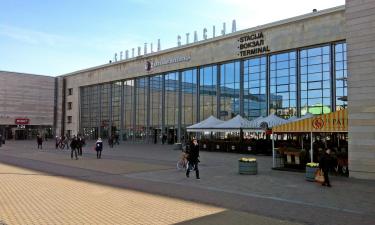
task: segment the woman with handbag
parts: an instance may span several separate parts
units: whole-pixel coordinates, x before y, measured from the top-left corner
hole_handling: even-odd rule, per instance
[[[332,158],[330,154],[330,149],[326,149],[325,153],[324,154],[321,158],[319,163],[319,167],[322,171],[324,176],[324,183],[323,181],[322,186],[326,186],[331,187],[328,175],[330,169],[332,164]]]

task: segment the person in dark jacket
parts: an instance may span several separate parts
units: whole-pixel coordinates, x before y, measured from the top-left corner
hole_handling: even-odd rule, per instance
[[[192,143],[188,152],[188,158],[187,156],[188,162],[188,168],[186,172],[186,177],[190,177],[189,176],[190,171],[194,168],[194,169],[196,172],[196,179],[200,179],[199,174],[199,170],[198,166],[199,160],[199,147],[198,143],[196,139],[193,139]]]
[[[82,148],[85,142],[83,138],[82,139],[81,135],[79,135],[77,141],[78,146],[77,147],[78,151],[78,155],[82,156]]]
[[[97,152],[97,159],[100,159],[101,157],[101,153],[103,149],[103,143],[101,138],[98,138],[97,142],[96,143],[95,149]]]
[[[324,177],[324,181],[322,184],[322,186],[326,186],[331,187],[331,186],[328,175],[330,169],[332,165],[332,158],[330,154],[330,149],[326,149],[325,153],[324,154],[321,158],[319,162],[319,167],[323,172]]]
[[[78,160],[77,151],[78,146],[79,148],[79,144],[77,138],[74,136],[70,144],[71,150],[71,159],[73,159],[73,153],[74,151],[75,155],[76,160]]]
[[[38,150],[40,146],[41,150],[42,149],[43,139],[41,135],[38,135],[37,138]]]
[[[112,135],[108,137],[108,143],[110,148],[113,148],[114,144],[114,135]]]

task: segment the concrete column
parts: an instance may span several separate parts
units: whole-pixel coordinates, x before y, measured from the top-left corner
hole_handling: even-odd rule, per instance
[[[266,58],[266,104],[267,110],[266,108],[267,117],[270,113],[270,55],[267,55]]]
[[[200,122],[200,67],[197,67],[197,83],[196,90],[197,92],[195,98],[196,96],[196,101],[197,105],[196,110],[196,121],[195,121],[196,123]]]
[[[221,91],[220,87],[221,71],[221,65],[217,65],[217,71],[216,78],[217,76],[216,83],[216,91],[217,97],[216,95],[217,109],[217,113],[216,117],[219,119],[221,119],[220,116],[220,112],[221,108],[220,103],[220,97]]]
[[[162,106],[162,119],[161,130],[161,134],[164,134],[165,132],[165,75],[162,75],[162,100],[161,98]]]
[[[135,137],[134,133],[135,135],[136,123],[136,115],[137,107],[136,106],[137,102],[137,89],[138,85],[137,83],[137,79],[134,79],[133,93],[132,98],[133,96],[133,100],[132,117],[132,121],[133,133],[132,140],[135,141]]]
[[[330,66],[331,74],[331,112],[336,111],[336,78],[335,61],[335,45],[332,43],[330,46],[330,58],[331,64],[330,62],[331,68]]]
[[[151,113],[150,106],[150,77],[147,77],[147,87],[146,94],[147,98],[146,109],[146,127],[147,139],[147,143],[151,143],[150,140],[150,111]]]
[[[244,61],[242,60],[240,60],[240,89],[239,98],[240,102],[239,109],[239,113],[243,118],[244,116]]]
[[[298,49],[296,53],[296,80],[296,90],[297,112],[297,116],[300,117],[301,115],[301,84],[300,61],[300,49]]]
[[[102,111],[101,106],[102,106],[101,102],[102,104],[101,91],[101,85],[97,85],[98,96],[99,100],[99,113],[98,118],[99,118],[97,126],[98,126],[98,137],[101,137],[101,123],[102,119],[101,116],[102,112],[101,114]]]
[[[121,100],[120,107],[120,129],[119,133],[120,137],[119,139],[122,141],[123,141],[123,137],[124,123],[124,81],[122,81],[121,84],[121,91],[120,102]]]
[[[180,142],[181,142],[181,132],[182,126],[181,128],[182,120],[182,73],[180,70],[178,73],[178,110],[177,133],[177,141]]]
[[[375,159],[374,148],[375,142],[374,138],[375,134],[375,103],[374,99],[375,93],[375,66],[374,62],[375,48],[375,34],[374,30],[375,12],[375,1],[371,0],[346,0],[346,9],[345,11],[346,25],[348,71],[348,95],[349,139],[349,176],[357,178],[370,179],[375,179]]]
[[[109,97],[109,130],[108,132],[109,138],[112,134],[112,122],[113,118],[112,117],[113,111],[112,107],[113,103],[112,105],[113,96],[112,92],[113,88],[113,83],[110,84]]]

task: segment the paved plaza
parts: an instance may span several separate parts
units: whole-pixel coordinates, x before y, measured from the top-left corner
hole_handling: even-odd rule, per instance
[[[375,182],[343,177],[332,177],[332,188],[323,187],[315,183],[305,181],[303,173],[270,170],[273,158],[266,156],[256,156],[258,163],[258,175],[239,175],[237,171],[238,158],[245,156],[240,154],[201,151],[200,163],[201,179],[197,180],[193,172],[189,178],[185,178],[184,171],[176,171],[176,162],[181,153],[169,145],[135,144],[123,144],[110,149],[105,144],[102,159],[97,159],[93,147],[93,143],[88,143],[84,150],[83,156],[78,160],[71,160],[69,150],[55,150],[54,141],[45,142],[42,150],[37,150],[36,141],[9,141],[0,148],[0,224],[177,224],[334,224],[375,224]]]

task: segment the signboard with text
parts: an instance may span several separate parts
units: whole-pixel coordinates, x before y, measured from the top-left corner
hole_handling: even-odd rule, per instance
[[[29,124],[30,120],[31,119],[25,118],[16,118],[15,120],[15,124],[18,125],[25,125]]]

